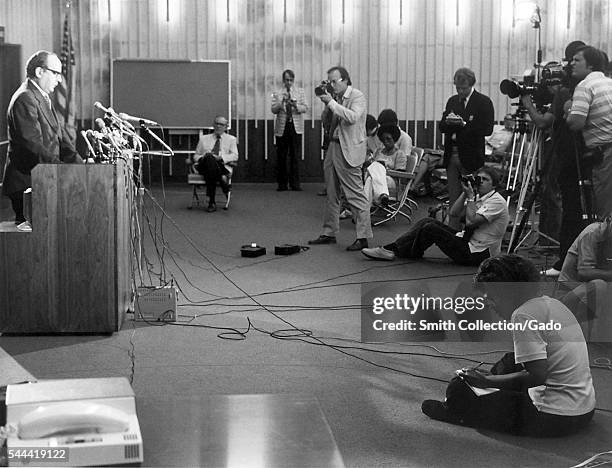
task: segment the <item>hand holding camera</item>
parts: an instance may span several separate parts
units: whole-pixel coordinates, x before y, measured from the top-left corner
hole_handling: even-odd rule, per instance
[[[327,80],[323,80],[319,85],[314,88],[315,95],[321,99],[325,104],[329,103],[332,99],[332,95],[334,91],[331,83]]]
[[[476,189],[480,184],[480,178],[471,174],[468,174],[461,177],[461,182],[463,189],[463,191],[468,199],[474,198]]]

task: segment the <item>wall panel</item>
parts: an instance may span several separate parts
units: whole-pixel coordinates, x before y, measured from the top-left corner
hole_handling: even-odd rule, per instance
[[[96,116],[91,104],[97,100],[107,104],[110,100],[110,65],[113,58],[190,59],[228,59],[232,61],[232,121],[249,121],[247,125],[236,125],[233,130],[245,145],[241,150],[243,158],[267,158],[273,155],[272,118],[270,111],[270,93],[281,85],[280,72],[291,67],[307,91],[309,132],[321,132],[316,122],[323,107],[312,91],[313,85],[325,77],[325,72],[331,65],[344,64],[351,73],[355,85],[367,93],[369,113],[376,115],[383,107],[394,107],[419,145],[430,144],[439,139],[434,122],[440,116],[446,100],[453,93],[452,74],[460,66],[473,67],[478,79],[477,88],[492,98],[499,121],[512,108],[498,90],[499,81],[533,66],[536,55],[536,30],[527,22],[513,22],[513,0],[170,0],[72,0],[72,22],[78,69],[77,114],[84,125]],[[612,9],[608,0],[539,0],[542,14],[542,45],[544,61],[560,59],[567,41],[578,39],[610,51]],[[61,23],[65,7],[65,0],[0,0],[0,24],[6,25],[6,42],[23,44],[24,60],[38,48],[59,48]],[[304,144],[310,151],[305,157],[320,158],[320,151],[309,142],[316,140],[309,135]]]

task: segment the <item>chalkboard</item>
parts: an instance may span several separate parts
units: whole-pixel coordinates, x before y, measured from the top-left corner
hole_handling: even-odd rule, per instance
[[[231,121],[231,74],[229,61],[146,60],[126,59],[118,59],[113,61],[111,81],[111,104],[116,112],[121,112],[155,121],[168,128],[202,128],[211,126],[216,115],[223,115]]]

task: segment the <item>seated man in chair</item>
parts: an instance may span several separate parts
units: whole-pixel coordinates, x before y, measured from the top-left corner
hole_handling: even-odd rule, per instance
[[[228,120],[222,116],[217,116],[214,120],[214,129],[213,133],[201,136],[195,151],[193,159],[195,169],[204,177],[206,184],[206,191],[209,199],[208,212],[212,212],[216,211],[215,197],[217,184],[219,184],[226,195],[228,194],[231,188],[229,183],[235,165],[238,160],[238,151],[236,138],[226,133],[228,125]]]

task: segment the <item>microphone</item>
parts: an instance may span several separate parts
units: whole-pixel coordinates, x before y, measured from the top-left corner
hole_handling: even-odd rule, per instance
[[[123,130],[120,126],[125,125],[128,130],[135,131],[134,127],[128,122],[123,120],[114,110],[112,107],[105,108],[99,101],[94,102],[94,107],[95,107],[101,110],[108,116],[115,121],[114,126],[118,127],[119,130]]]
[[[108,128],[105,121],[101,118],[100,119],[99,117],[95,119],[95,123],[99,130],[104,133],[108,131]]]
[[[80,133],[84,140],[89,150],[91,156],[93,157],[95,154],[93,147],[92,147],[87,134],[85,131],[81,130]]]
[[[105,113],[109,114],[115,117],[118,117],[112,107],[107,108],[102,105],[99,101],[96,101],[93,106],[101,110]]]
[[[132,116],[128,114],[124,113],[119,113],[118,115],[120,119],[121,119],[128,122],[135,122],[141,124],[152,126],[161,126],[157,122],[147,119],[139,117]]]

